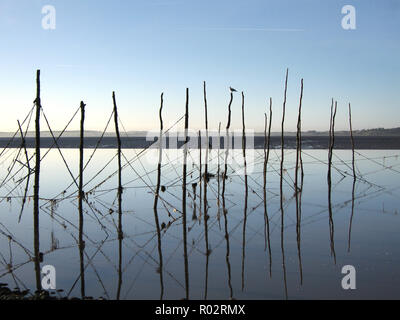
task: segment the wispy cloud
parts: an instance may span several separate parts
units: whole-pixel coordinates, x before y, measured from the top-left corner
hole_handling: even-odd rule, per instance
[[[77,68],[81,67],[79,65],[69,64],[58,64],[54,66],[57,68]]]
[[[182,1],[156,1],[154,2],[148,2],[147,5],[156,6],[167,6],[171,5],[171,6],[175,5],[179,5],[186,4]]]
[[[202,27],[200,28],[181,28],[181,30],[188,30],[209,31],[251,31],[270,32],[304,32],[305,30],[306,29],[294,28],[273,28],[253,27]]]

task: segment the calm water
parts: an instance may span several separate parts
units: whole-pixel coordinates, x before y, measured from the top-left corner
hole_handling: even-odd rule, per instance
[[[351,151],[334,151],[332,174],[332,233],[328,219],[327,150],[304,150],[304,184],[301,196],[301,222],[298,228],[296,221],[296,204],[293,187],[295,150],[285,150],[285,160],[283,218],[280,208],[279,179],[279,151],[271,150],[267,176],[267,212],[269,220],[269,238],[266,230],[263,193],[263,151],[257,150],[248,154],[248,190],[247,209],[244,177],[239,171],[243,163],[242,158],[236,156],[237,162],[229,166],[225,195],[226,213],[222,209],[222,199],[218,194],[218,179],[211,178],[207,187],[207,229],[204,223],[204,192],[203,185],[192,188],[192,183],[199,182],[198,150],[190,151],[188,166],[187,209],[187,257],[184,256],[182,217],[182,177],[181,151],[171,150],[164,152],[160,183],[167,189],[160,193],[157,213],[161,224],[165,225],[158,238],[153,207],[154,195],[157,173],[157,150],[124,150],[123,166],[128,158],[132,163],[124,167],[122,174],[124,189],[122,203],[123,211],[122,220],[124,239],[119,243],[117,233],[118,219],[116,150],[98,150],[84,173],[88,203],[84,203],[85,275],[85,295],[115,299],[120,275],[121,283],[121,299],[180,299],[186,297],[185,258],[188,263],[188,290],[190,299],[286,299],[307,299],[400,298],[400,222],[398,213],[400,189],[400,163],[397,150],[379,151],[364,150],[356,154],[356,166],[359,177],[355,186],[353,216],[352,203]],[[41,205],[40,218],[40,250],[44,255],[41,266],[49,264],[56,267],[57,289],[65,289],[63,295],[81,297],[78,237],[78,202],[76,185],[69,186],[73,180],[57,150],[52,150],[42,161],[40,188]],[[17,163],[9,176],[22,169],[1,188],[0,219],[0,281],[12,287],[35,289],[34,263],[29,260],[33,254],[32,199],[27,199],[20,223],[18,219],[25,187],[25,180],[16,188],[19,179],[26,175],[26,169]],[[357,290],[343,290],[341,286],[342,275],[341,270],[344,265],[353,265],[356,269]],[[61,150],[73,174],[78,175],[78,150]],[[12,148],[2,159],[0,170],[2,180],[7,176],[9,167],[18,150]],[[216,174],[217,151],[211,151],[209,171]],[[33,175],[27,195],[33,195]],[[89,159],[92,150],[85,150],[85,159]],[[119,268],[119,245],[121,245],[121,268]],[[224,157],[221,150],[221,172],[223,168]],[[205,253],[208,238],[209,256]],[[266,244],[269,240],[271,255]],[[23,161],[24,155],[18,156]]]

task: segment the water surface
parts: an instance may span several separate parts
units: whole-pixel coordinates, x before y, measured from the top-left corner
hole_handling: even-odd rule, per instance
[[[332,215],[328,213],[327,150],[305,150],[303,154],[304,168],[304,184],[298,200],[301,204],[301,220],[297,219],[294,186],[295,150],[285,150],[284,174],[283,213],[280,208],[279,171],[280,151],[271,150],[267,173],[266,198],[267,213],[264,207],[263,180],[264,150],[254,150],[248,153],[247,202],[245,178],[242,173],[243,159],[239,156],[229,166],[225,189],[225,212],[223,208],[222,181],[212,176],[207,184],[206,203],[204,199],[204,182],[199,183],[199,150],[190,150],[188,160],[187,211],[187,256],[184,255],[182,215],[182,151],[164,150],[161,171],[161,184],[166,190],[161,191],[156,213],[153,209],[157,176],[158,150],[123,150],[122,240],[118,240],[117,164],[116,149],[97,150],[83,174],[88,201],[84,205],[84,267],[85,296],[116,299],[120,282],[120,299],[182,299],[188,294],[190,299],[355,299],[400,299],[400,223],[398,214],[400,190],[398,150],[363,150],[356,153],[357,179],[352,197],[353,183],[350,150],[336,150],[333,157],[331,205]],[[41,266],[49,264],[56,268],[57,289],[64,289],[63,295],[81,297],[81,278],[78,238],[78,205],[77,188],[58,151],[52,149],[41,162],[40,191],[40,250],[44,255]],[[35,273],[33,261],[33,175],[28,190],[28,197],[21,219],[18,223],[25,186],[26,168],[18,164],[9,168],[19,149],[10,149],[2,158],[0,170],[2,180],[8,176],[6,184],[1,187],[0,220],[0,281],[13,287],[35,289]],[[341,285],[343,265],[353,265],[356,269],[356,290],[343,290]],[[79,150],[63,149],[62,153],[73,175],[77,177]],[[217,174],[217,149],[210,152],[209,172]],[[221,150],[219,170],[223,171],[224,154]],[[85,162],[94,150],[85,149]],[[202,150],[202,172],[204,172],[205,151]],[[157,232],[155,214],[158,218],[161,231]],[[205,202],[208,218],[205,222]],[[269,232],[266,224],[268,216]]]

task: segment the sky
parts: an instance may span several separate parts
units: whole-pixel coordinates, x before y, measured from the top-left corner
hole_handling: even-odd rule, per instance
[[[13,131],[17,129],[17,119],[22,120],[32,107],[36,92],[35,83],[36,70],[41,69],[42,103],[43,109],[54,130],[62,129],[79,106],[81,99],[86,103],[85,129],[102,131],[112,111],[112,91],[116,92],[119,114],[124,130],[159,130],[158,112],[161,92],[164,92],[164,116],[165,127],[172,125],[185,113],[185,90],[189,87],[189,126],[193,129],[204,128],[203,80],[207,85],[209,128],[213,130],[226,127],[230,85],[238,90],[232,106],[232,128],[241,128],[241,90],[245,94],[246,128],[262,132],[270,96],[273,102],[273,118],[272,131],[280,131],[285,74],[289,67],[288,93],[285,130],[295,131],[300,91],[300,80],[304,79],[302,130],[328,130],[331,99],[338,100],[336,130],[348,130],[348,103],[351,102],[353,114],[353,129],[385,127],[399,127],[400,51],[400,1],[396,0],[242,0],[141,0],[0,0],[0,104],[4,114],[0,119],[0,131]],[[356,30],[345,30],[342,26],[342,8],[351,4],[356,10]],[[44,29],[42,7],[51,4],[56,10],[55,29]],[[72,122],[70,130],[79,129],[79,117]],[[44,121],[41,129],[46,129]]]

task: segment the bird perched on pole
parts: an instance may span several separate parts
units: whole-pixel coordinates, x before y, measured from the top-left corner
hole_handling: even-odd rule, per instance
[[[231,87],[229,87],[230,91],[233,92],[237,92],[237,90]]]

